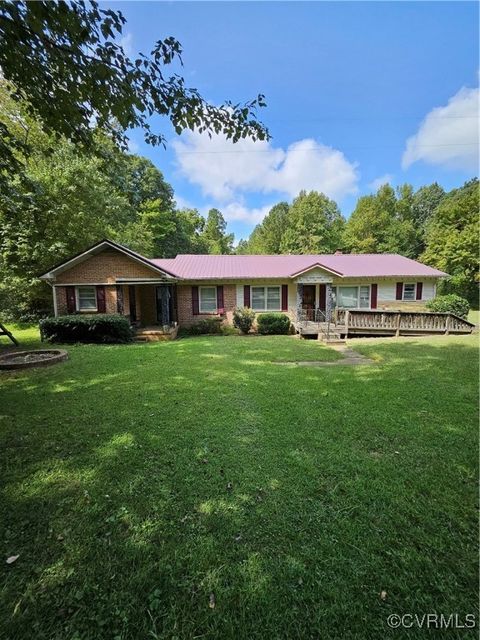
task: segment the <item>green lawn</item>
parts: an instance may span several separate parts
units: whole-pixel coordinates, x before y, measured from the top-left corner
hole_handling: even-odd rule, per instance
[[[219,640],[376,639],[407,637],[406,633],[386,628],[389,613],[471,613],[476,611],[477,561],[477,337],[354,342],[354,347],[379,362],[375,366],[317,368],[275,366],[274,360],[336,359],[339,355],[316,342],[280,336],[271,338],[201,337],[156,344],[119,346],[69,346],[70,360],[54,367],[0,375],[0,530],[2,545],[0,604],[0,637],[21,640],[185,639],[204,638]],[[37,345],[35,331],[17,329],[15,334],[29,346]],[[408,638],[425,638],[427,631],[410,628]],[[465,630],[449,637],[474,638],[477,632]],[[6,557],[19,554],[17,561],[7,566]]]
[[[480,322],[479,316],[480,312],[479,310],[470,309],[468,316],[468,320],[473,323],[478,325]]]

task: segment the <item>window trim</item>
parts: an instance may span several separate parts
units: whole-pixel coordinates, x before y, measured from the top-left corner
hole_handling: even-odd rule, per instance
[[[199,314],[206,315],[217,315],[218,313],[217,303],[218,299],[218,293],[216,285],[205,285],[197,287],[199,292],[198,299],[198,308]],[[202,289],[215,289],[215,309],[206,311],[202,309]]]
[[[417,287],[416,283],[410,282],[406,282],[408,283],[403,283],[402,290],[402,301],[404,301],[411,302],[416,300],[416,293]],[[405,298],[405,287],[408,286],[412,286],[413,288],[413,297],[409,298]]]
[[[351,285],[336,285],[331,288],[335,290],[335,308],[338,308],[348,310],[352,309],[357,310],[371,310],[371,305],[372,283],[367,284]],[[339,307],[338,302],[338,290],[342,288],[357,288],[356,302],[357,300],[357,306],[353,307]],[[368,287],[369,292],[368,299],[368,307],[360,307],[360,287]]]
[[[271,284],[273,285],[250,285],[250,306],[253,311],[258,312],[271,312],[273,313],[282,311],[282,285]],[[274,288],[278,290],[279,296],[279,304],[278,308],[272,309],[267,309],[267,298],[268,294],[267,291],[270,287],[272,289]],[[264,307],[260,309],[261,308],[253,308],[253,289],[263,289],[264,293]]]
[[[75,287],[76,308],[78,312],[83,313],[93,313],[98,312],[98,308],[97,291],[96,285],[79,285]],[[80,305],[80,294],[79,289],[93,289],[94,293],[95,303],[95,308],[82,309]]]

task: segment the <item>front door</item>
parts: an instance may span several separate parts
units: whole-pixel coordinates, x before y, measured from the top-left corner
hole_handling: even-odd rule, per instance
[[[303,284],[302,309],[306,312],[306,316],[307,320],[314,320],[315,312],[316,285],[309,285]]]

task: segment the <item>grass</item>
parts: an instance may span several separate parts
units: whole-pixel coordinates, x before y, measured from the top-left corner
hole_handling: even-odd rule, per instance
[[[378,361],[376,366],[316,368],[277,367],[274,360],[334,359],[338,354],[315,342],[280,336],[271,338],[199,337],[165,343],[122,346],[69,346],[70,361],[48,368],[1,375],[0,436],[1,503],[0,522],[3,556],[20,555],[14,564],[0,564],[0,637],[12,640],[191,638],[238,639],[378,639],[402,637],[385,625],[389,613],[471,613],[476,611],[477,561],[477,353],[475,336],[353,342],[357,349]],[[36,346],[38,338],[33,330],[15,330],[23,346]],[[425,638],[425,630],[411,628],[408,638]],[[477,637],[475,631],[462,630],[461,638]]]
[[[469,312],[468,316],[468,320],[473,323],[477,325],[480,324],[480,311],[478,310],[471,309]]]

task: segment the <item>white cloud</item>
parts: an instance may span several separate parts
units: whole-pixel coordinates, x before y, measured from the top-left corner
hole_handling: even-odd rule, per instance
[[[272,207],[273,204],[257,208],[249,208],[238,202],[232,202],[222,208],[222,213],[227,221],[239,221],[254,225],[260,223]]]
[[[256,142],[246,139],[233,144],[222,135],[208,136],[193,132],[188,132],[172,142],[181,173],[191,182],[200,186],[204,194],[220,201],[239,200],[241,195],[246,192],[279,193],[285,194],[293,198],[301,189],[322,191],[331,198],[340,200],[347,195],[357,193],[358,175],[356,165],[348,161],[342,152],[318,143],[312,139],[305,139],[294,143],[285,150],[273,147],[270,142],[260,141]],[[257,217],[260,210],[254,210]]]
[[[375,179],[367,185],[371,190],[376,191],[382,186],[386,184],[390,184],[393,181],[394,177],[392,174],[387,173]]]
[[[437,107],[429,112],[421,124],[417,133],[407,140],[406,147],[402,160],[402,167],[406,169],[415,162],[421,160],[429,164],[444,166],[450,168],[476,171],[478,167],[479,117],[479,88],[463,88],[449,100],[447,106]]]
[[[133,35],[131,32],[127,32],[120,40],[119,43],[120,45],[123,49],[127,57],[131,57],[135,54],[133,47]]]

